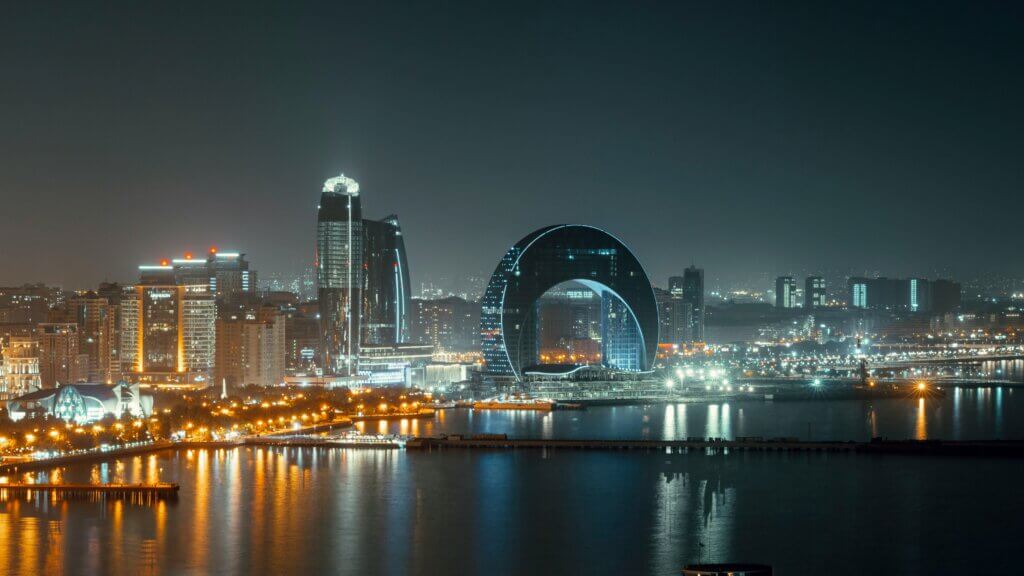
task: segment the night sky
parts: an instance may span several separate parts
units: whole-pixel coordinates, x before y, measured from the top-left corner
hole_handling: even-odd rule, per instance
[[[920,3],[758,2],[543,2],[293,3],[88,2],[6,2],[0,18],[0,282],[49,281],[80,289],[106,279],[134,281],[136,265],[213,245],[245,252],[260,272],[294,272],[313,259],[316,207],[323,179],[344,172],[360,181],[367,218],[399,214],[405,233],[414,282],[490,273],[507,247],[535,228],[562,221],[605,227],[632,248],[658,285],[694,261],[713,279],[742,281],[785,272],[844,269],[901,275],[930,274],[939,266],[963,275],[984,271],[1021,273],[1019,218],[1024,205],[1024,4],[1009,2]]]

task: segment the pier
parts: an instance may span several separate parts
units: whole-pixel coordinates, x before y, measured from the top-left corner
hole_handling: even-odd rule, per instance
[[[360,436],[330,437],[302,435],[292,435],[294,436],[252,437],[244,439],[242,444],[248,446],[291,447],[317,447],[367,449],[397,449],[402,447],[405,442],[402,438],[394,437]]]
[[[67,498],[79,498],[90,499],[99,496],[111,498],[137,500],[161,500],[176,499],[179,489],[179,485],[175,483],[123,484],[114,483],[102,484],[60,484],[9,483],[0,485],[0,498],[5,498],[36,493],[44,493],[50,495],[56,495]]]
[[[497,435],[480,435],[476,436],[451,436],[436,438],[411,438],[405,443],[408,450],[480,449],[503,450],[557,449],[568,450],[638,451],[681,454],[686,453],[724,454],[734,452],[803,452],[869,454],[934,455],[965,457],[1024,457],[1024,441],[987,441],[891,440],[875,439],[869,442],[803,441],[796,438],[779,438],[743,437],[730,440],[715,438],[690,438],[683,440],[514,439]]]

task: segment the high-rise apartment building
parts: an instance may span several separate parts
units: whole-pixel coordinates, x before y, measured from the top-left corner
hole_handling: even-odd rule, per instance
[[[286,321],[286,373],[290,375],[311,375],[315,374],[320,365],[320,324],[315,314],[307,315],[298,311],[287,316]]]
[[[478,349],[479,345],[480,306],[478,302],[468,301],[456,296],[446,298],[429,300],[413,299],[413,306],[415,310],[414,341],[419,343],[432,345],[437,352],[465,352]]]
[[[805,290],[804,294],[805,300],[804,307],[808,310],[812,310],[826,307],[827,303],[826,282],[823,276],[808,276],[805,281]]]
[[[88,356],[88,379],[93,382],[113,383],[120,378],[120,368],[117,353],[119,338],[117,331],[117,307],[111,304],[108,299],[94,292],[73,295],[67,302],[67,310],[66,319],[78,325],[79,351]]]
[[[214,365],[216,333],[216,302],[205,284],[183,285],[175,283],[173,268],[169,265],[140,266],[140,283],[127,291],[121,300],[121,359],[124,376],[130,380],[158,385],[205,385],[209,381]]]
[[[691,320],[688,338],[689,342],[704,342],[705,315],[704,298],[704,270],[693,265],[685,269],[681,286],[683,300],[690,305],[691,313]],[[670,292],[674,289],[670,278]]]
[[[945,313],[956,309],[960,306],[961,293],[960,284],[951,281],[939,279],[934,281],[921,278],[898,279],[881,277],[875,278],[851,277],[848,281],[848,300],[850,308],[856,308],[895,312],[903,311]]]
[[[275,308],[266,306],[217,319],[216,362],[214,374],[214,384],[224,383],[231,388],[248,385],[269,386],[278,385],[284,381],[286,360],[286,316]]]
[[[796,298],[796,282],[794,278],[790,276],[783,276],[776,279],[775,306],[778,308],[792,308],[797,305]]]
[[[68,384],[85,381],[88,377],[88,356],[80,353],[78,325],[74,323],[43,323],[38,326],[37,337],[39,348],[39,371],[42,388],[51,388],[61,384]]]
[[[656,288],[655,296],[658,303],[660,328],[659,335],[660,344],[680,344],[693,340],[688,334],[693,323],[691,305],[682,298],[682,290],[679,282],[680,289],[673,293],[671,287],[668,291]]]
[[[245,258],[245,253],[220,251],[211,247],[205,260],[193,258],[190,253],[186,253],[183,258],[172,259],[171,264],[174,271],[175,283],[185,285],[206,285],[210,294],[221,300],[234,300],[246,295],[254,295],[257,291],[257,275]]]
[[[323,373],[330,375],[355,375],[358,371],[358,351],[361,329],[363,254],[362,214],[358,183],[352,179],[342,175],[327,180],[324,184],[318,208],[317,229],[316,267],[320,316]]]

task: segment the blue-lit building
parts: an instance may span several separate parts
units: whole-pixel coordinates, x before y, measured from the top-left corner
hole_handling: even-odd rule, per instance
[[[560,283],[574,281],[582,284],[601,297],[601,344],[602,366],[627,371],[650,370],[657,351],[659,325],[657,304],[649,278],[636,258],[618,239],[599,229],[583,225],[556,225],[540,229],[524,237],[504,255],[491,278],[481,304],[481,347],[487,376],[521,379],[524,368],[538,364],[539,323],[538,318],[538,301],[543,294]]]

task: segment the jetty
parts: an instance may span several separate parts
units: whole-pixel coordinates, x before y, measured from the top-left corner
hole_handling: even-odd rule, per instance
[[[146,483],[132,484],[116,483],[94,484],[57,484],[35,483],[2,483],[0,487],[0,498],[36,494],[40,493],[70,498],[81,498],[90,499],[98,496],[121,499],[142,500],[167,500],[176,498],[179,490],[179,485],[175,483]]]
[[[292,436],[274,436],[252,437],[244,439],[242,444],[248,446],[289,447],[315,447],[338,448],[371,449],[397,449],[402,447],[405,441],[401,437],[353,436],[330,437],[324,436],[294,435]]]
[[[868,442],[846,441],[804,441],[789,437],[780,438],[740,437],[733,439],[691,437],[684,440],[617,440],[595,439],[513,439],[501,434],[470,435],[452,435],[435,438],[413,438],[406,441],[406,449],[427,451],[457,449],[518,450],[575,450],[640,451],[673,454],[696,453],[713,454],[739,452],[806,452],[868,454],[885,454],[1002,457],[1024,457],[1024,441],[998,441],[887,440],[879,437]]]

